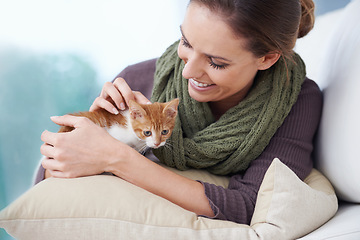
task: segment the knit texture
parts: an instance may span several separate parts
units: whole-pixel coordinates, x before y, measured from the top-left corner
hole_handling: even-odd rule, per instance
[[[179,112],[174,130],[170,139],[171,148],[167,147],[154,150],[154,154],[166,165],[182,170],[190,168],[206,169],[212,173],[220,175],[234,174],[247,169],[251,161],[258,157],[263,151],[290,111],[298,96],[305,77],[305,65],[299,56],[294,53],[293,61],[280,59],[276,64],[266,71],[259,71],[255,78],[253,86],[246,97],[236,106],[230,109],[216,122],[207,103],[201,103],[191,98],[188,92],[188,80],[182,77],[182,72],[184,64],[177,54],[178,40],[167,49],[163,55],[158,59],[154,79],[154,86],[151,100],[161,102],[169,101],[175,98],[180,98]]]

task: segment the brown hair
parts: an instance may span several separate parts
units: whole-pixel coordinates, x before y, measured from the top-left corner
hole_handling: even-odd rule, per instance
[[[247,47],[255,56],[260,57],[272,52],[279,52],[284,58],[290,58],[297,39],[305,36],[313,28],[314,22],[314,5],[313,0],[190,0],[190,4],[194,2],[204,6],[223,17],[224,21],[227,22],[237,36],[245,37],[248,41]]]

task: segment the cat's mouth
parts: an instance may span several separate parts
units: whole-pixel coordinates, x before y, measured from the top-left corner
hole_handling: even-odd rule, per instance
[[[191,79],[188,80],[192,82],[191,83],[200,88],[205,88],[213,85],[215,84],[208,84],[199,82],[191,78]]]
[[[146,145],[149,147],[155,149],[159,148],[165,145],[165,142],[161,142],[160,144],[154,144],[154,143]]]

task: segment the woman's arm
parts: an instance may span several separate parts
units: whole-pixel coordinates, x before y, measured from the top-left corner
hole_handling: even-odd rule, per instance
[[[166,169],[136,152],[135,150],[129,151],[118,151],[118,154],[105,170],[113,173],[131,183],[168,200],[181,207],[197,214],[206,216],[213,217],[213,213],[208,200],[205,194],[204,186],[199,182],[186,178]]]
[[[296,173],[299,178],[303,180],[311,171],[313,164],[312,158],[313,146],[313,140],[320,120],[322,105],[322,95],[317,85],[313,82],[309,80],[305,80],[298,100],[285,120],[283,124],[278,130],[263,153],[257,159],[253,160],[246,172],[233,176],[227,189],[204,182],[205,192],[208,198],[216,218],[245,224],[249,224],[254,211],[257,195],[259,189],[265,174],[273,159],[277,157],[285,164]]]

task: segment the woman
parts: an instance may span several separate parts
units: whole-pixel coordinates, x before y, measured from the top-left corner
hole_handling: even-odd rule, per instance
[[[40,152],[47,157],[42,163],[48,177],[78,177],[110,172],[134,184],[199,215],[242,223],[249,224],[253,213],[258,190],[265,173],[274,157],[278,157],[302,179],[308,175],[312,167],[312,141],[320,118],[321,106],[321,94],[315,83],[305,77],[305,67],[300,57],[293,52],[296,39],[307,34],[313,28],[313,0],[283,0],[253,1],[231,0],[227,1],[191,0],[181,27],[181,40],[169,47],[156,63],[152,101],[167,101],[177,97],[181,99],[178,121],[172,136],[172,150],[164,148],[153,152],[158,159],[169,166],[184,170],[188,168],[203,168],[212,173],[231,176],[229,187],[225,189],[208,183],[190,180],[165,169],[124,144],[114,139],[105,131],[86,119],[70,116],[51,118],[56,124],[74,126],[75,130],[69,133],[61,134],[44,131],[42,135],[43,145]],[[89,110],[103,108],[115,114],[125,108],[130,98],[142,103],[150,102],[145,96],[129,88],[127,76],[142,76],[146,73],[145,79],[152,80],[154,67],[149,67],[154,61],[129,67],[114,83],[105,83],[100,95]]]

